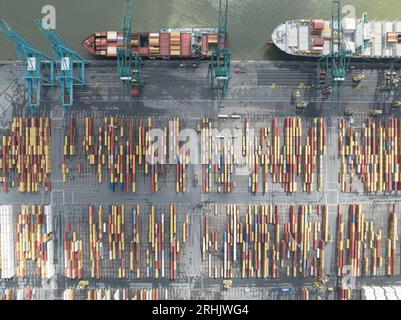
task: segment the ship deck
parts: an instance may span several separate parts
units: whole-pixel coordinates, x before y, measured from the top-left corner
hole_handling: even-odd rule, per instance
[[[401,56],[401,43],[391,43],[387,42],[387,33],[392,32],[397,34],[401,33],[401,22],[379,21],[370,21],[366,24],[360,19],[345,18],[342,23],[344,31],[344,44],[347,49],[353,53],[355,57],[370,58],[378,58],[387,59],[396,58]],[[331,21],[324,21],[324,27],[321,34],[313,34],[310,23],[314,20],[288,20],[276,27],[272,34],[272,38],[276,46],[281,50],[288,54],[298,56],[323,56],[330,53],[331,39]],[[313,45],[317,39],[323,41],[323,45],[318,47]],[[338,45],[334,44],[334,52],[338,51]],[[369,40],[366,44],[364,40]]]

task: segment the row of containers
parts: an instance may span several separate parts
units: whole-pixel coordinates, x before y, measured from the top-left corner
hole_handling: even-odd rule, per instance
[[[167,287],[152,288],[151,285],[144,287],[123,287],[119,288],[111,287],[102,288],[90,286],[81,286],[80,282],[77,287],[69,287],[62,291],[60,297],[56,296],[55,290],[47,290],[42,288],[32,287],[17,289],[12,288],[0,289],[0,300],[53,300],[57,299],[68,300],[151,300],[187,300],[194,299],[196,295],[191,295],[191,289],[183,287],[176,288],[172,287],[166,288]],[[197,294],[197,299],[204,300],[212,299],[214,295],[219,291],[222,295],[222,300],[232,300],[241,297],[247,300],[311,300],[328,299],[327,294],[328,290],[321,290],[317,292],[316,289],[307,287],[297,288],[285,288],[286,292],[281,288],[251,287],[244,295],[244,287],[237,287],[228,289],[221,292],[221,288],[218,286],[215,288],[205,290]],[[355,297],[356,291],[347,290],[345,295],[341,289],[338,295],[333,297],[342,300],[350,300],[352,292]]]
[[[63,291],[63,300],[172,300],[170,299],[179,300],[190,300],[190,292],[188,288],[151,288],[103,288],[105,289],[97,288],[69,288]]]
[[[349,205],[347,209],[338,205],[337,224],[337,274],[340,276],[346,273],[353,277],[385,275],[390,276],[399,275],[400,271],[400,254],[398,242],[399,229],[398,226],[398,217],[396,205],[392,205],[388,208],[389,214],[378,213],[378,217],[382,216],[385,220],[375,224],[372,220],[367,218],[362,206],[357,204]],[[345,218],[348,214],[348,219]],[[348,233],[345,232],[348,228]]]
[[[123,205],[89,206],[86,213],[82,216],[74,216],[66,222],[64,237],[64,277],[71,279],[81,279],[85,277],[100,279],[105,276],[119,278],[168,278],[173,280],[178,278],[178,263],[180,256],[185,249],[190,232],[189,214],[185,212],[182,207],[180,210],[173,204],[169,206],[142,205],[128,206]]]
[[[327,206],[308,206],[310,205],[284,207],[275,205],[223,205],[216,204],[205,213],[202,246],[202,257],[209,277],[218,278],[267,278],[294,277],[316,277],[326,274],[325,251],[329,241],[329,218]]]
[[[89,165],[88,172],[96,173],[99,183],[107,183],[113,192],[135,192],[139,189],[137,179],[141,173],[149,177],[151,191],[157,192],[162,189],[159,184],[160,176],[166,175],[167,167],[174,166],[175,186],[176,192],[186,192],[192,183],[187,168],[196,157],[202,165],[201,172],[196,172],[193,178],[194,184],[201,180],[203,192],[232,192],[237,186],[238,176],[245,174],[249,192],[266,192],[275,183],[280,184],[286,192],[309,192],[322,190],[323,175],[322,169],[327,151],[327,131],[325,118],[306,119],[291,117],[262,121],[246,118],[243,124],[238,127],[238,135],[235,129],[224,132],[225,126],[230,126],[230,121],[217,119],[214,126],[209,119],[204,119],[200,123],[190,126],[197,128],[200,135],[200,152],[195,152],[184,142],[188,132],[180,135],[184,122],[179,118],[171,118],[167,124],[159,123],[154,127],[154,118],[122,118],[110,117],[102,119],[67,119],[64,141],[64,160],[62,164],[63,178],[66,182],[70,171],[80,174]],[[342,192],[395,192],[401,188],[401,145],[399,141],[401,134],[401,118],[392,117],[387,119],[366,119],[360,127],[340,118],[338,131],[340,170],[338,180]],[[22,192],[37,192],[41,190],[51,190],[51,122],[49,118],[27,118],[15,117],[12,122],[10,132],[0,136],[0,183],[4,192],[8,192],[10,187]],[[159,128],[160,139],[155,143],[152,128]],[[241,165],[246,162],[247,172]],[[77,127],[86,129],[80,132]]]
[[[287,206],[271,205],[226,205],[215,204],[205,211],[203,227],[202,256],[208,276],[215,278],[258,278],[311,277],[317,278],[332,274],[340,277],[395,276],[400,274],[400,258],[398,218],[396,206],[384,204],[371,207],[367,204],[338,205],[336,218],[335,212],[330,213],[326,205],[291,205]],[[327,256],[327,250],[338,253],[336,261],[332,261],[332,255]],[[332,264],[338,266],[336,271],[331,269]],[[350,292],[344,289],[344,297]]]
[[[150,178],[150,192],[157,192],[167,188],[172,190],[172,183],[160,187],[160,177],[167,177],[169,172],[175,177],[175,192],[187,192],[191,186],[196,187],[200,182],[203,192],[233,192],[237,186],[237,180],[242,182],[251,193],[268,192],[270,184],[280,184],[284,192],[304,192],[321,191],[323,184],[323,165],[327,151],[326,138],[327,132],[326,122],[322,117],[308,120],[292,117],[252,122],[252,118],[246,118],[244,122],[238,119],[233,122],[222,119],[215,120],[216,126],[206,117],[199,123],[185,124],[197,130],[187,130],[183,121],[178,117],[170,119],[167,123],[153,118],[131,117],[126,118],[108,117],[97,119],[87,117],[83,119],[66,119],[64,142],[64,160],[62,166],[63,180],[67,183],[68,175],[75,172],[75,181],[83,171],[87,173],[94,172],[97,176],[98,183],[108,183],[111,192],[136,192],[139,188],[138,178],[143,175]],[[188,174],[189,164],[197,164],[201,171]],[[76,128],[85,128],[82,132]],[[246,181],[241,180],[245,175]]]
[[[22,288],[0,288],[0,301],[5,300],[54,300],[55,296],[54,290],[50,290],[39,287],[26,287]]]
[[[326,275],[335,277],[396,276],[400,274],[398,206],[391,204],[356,204],[333,206],[319,205],[217,204],[205,205],[201,218],[192,217],[185,204],[79,206],[75,205],[66,207],[62,219],[62,230],[63,238],[58,244],[63,253],[61,271],[66,279],[166,279],[175,280],[184,279],[191,268],[191,261],[197,261],[193,247],[188,245],[193,228],[201,228],[192,241],[199,244],[201,264],[194,266],[211,278],[229,279],[238,278],[320,278]],[[50,206],[26,205],[13,207],[2,205],[0,209],[1,214],[0,225],[0,265],[1,277],[7,279],[15,277],[48,279],[55,275],[53,219]],[[201,225],[192,226],[191,221],[198,218]],[[17,241],[9,241],[10,235]]]
[[[14,212],[12,205],[0,205],[0,270],[1,278],[9,279],[16,276],[20,278],[32,277],[48,279],[55,275],[54,254],[54,239],[51,206],[35,205],[22,205]]]
[[[13,119],[11,126],[11,133],[0,136],[0,182],[3,192],[8,192],[9,187],[15,188],[21,192],[38,192],[43,188],[49,192],[51,189],[50,175],[51,171],[51,124],[49,118],[26,118],[18,117]]]
[[[339,156],[341,160],[341,167],[339,175],[339,181],[342,192],[359,192],[364,191],[368,193],[384,192],[385,193],[395,192],[401,190],[401,118],[392,117],[387,119],[371,119],[369,118],[362,122],[361,126],[357,126],[342,118],[339,123]]]
[[[82,287],[78,286],[74,288],[73,287],[63,290],[60,298],[63,300],[167,300],[171,299],[188,300],[190,299],[190,291],[186,288],[157,288],[147,287],[125,288],[96,288]],[[9,288],[0,289],[0,300],[53,300],[57,298],[55,290],[49,290],[37,287],[27,287],[19,289]]]

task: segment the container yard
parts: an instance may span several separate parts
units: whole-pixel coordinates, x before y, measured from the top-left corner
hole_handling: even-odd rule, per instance
[[[51,144],[50,137],[51,133],[50,118],[29,118],[17,117],[13,119],[11,127],[11,133],[8,135],[2,135],[2,141],[0,151],[1,155],[0,162],[0,167],[1,173],[0,180],[3,192],[8,192],[10,187],[16,188],[21,192],[37,192],[43,188],[48,191],[52,190],[50,178],[51,168]]]
[[[206,211],[204,219],[203,233],[202,256],[209,277],[216,278],[261,278],[266,279],[287,278],[316,278],[330,273],[329,267],[326,263],[325,256],[328,246],[333,246],[329,241],[329,219],[327,206],[318,205],[315,207],[311,205],[292,206],[286,207],[275,205],[241,205],[233,204],[221,205],[215,204],[212,209]]]
[[[282,56],[278,61],[240,59],[236,56],[237,34],[229,28],[232,17],[225,0],[215,0],[213,24],[200,27],[194,24],[184,28],[169,26],[156,32],[140,32],[131,20],[139,4],[124,0],[123,27],[115,26],[115,31],[84,31],[82,43],[64,43],[62,30],[45,29],[39,20],[35,22],[53,49],[51,56],[35,42],[31,43],[15,30],[17,23],[5,17],[0,20],[0,45],[9,40],[21,55],[18,61],[0,61],[0,300],[245,300],[398,300],[401,283],[401,197],[401,98],[399,91],[401,60],[388,61],[374,54],[376,40],[368,41],[373,34],[385,36],[387,44],[382,43],[381,55],[396,58],[399,22],[376,22],[372,19],[332,21],[284,19],[288,34],[277,31],[273,40],[278,47],[296,40],[294,29],[302,41],[280,51],[296,52],[307,34],[320,51]],[[345,42],[355,33],[355,43],[363,38],[362,49],[347,51],[333,36]],[[77,53],[81,46],[91,55],[90,59]],[[260,49],[272,51],[263,38]],[[341,69],[336,58],[348,62]],[[305,55],[322,58],[302,60]],[[337,43],[331,56],[330,43]],[[334,10],[341,2],[332,0]]]
[[[181,267],[180,257],[188,254],[187,244],[190,233],[190,220],[189,213],[183,213],[184,207],[172,204],[159,206],[151,205],[117,205],[74,207],[68,210],[72,214],[64,218],[65,229],[63,241],[64,245],[64,276],[68,279],[103,279],[107,278],[128,279],[166,279],[175,280],[181,276],[185,276],[185,265]]]
[[[357,125],[355,123],[351,125],[347,120],[341,119],[339,123],[339,156],[341,160],[341,171],[339,175],[339,180],[342,192],[365,192],[372,193],[381,192],[386,193],[397,192],[401,186],[399,172],[399,156],[400,120],[397,116],[386,119],[367,119]]]
[[[327,144],[327,126],[324,118],[304,119],[294,117],[257,119],[253,117],[224,119],[220,118],[213,120],[205,117],[200,121],[185,121],[178,117],[167,119],[160,117],[131,117],[88,117],[84,119],[70,118],[64,126],[64,145],[62,169],[63,181],[67,187],[72,184],[88,185],[88,189],[98,184],[98,190],[104,190],[107,185],[111,192],[125,192],[132,193],[149,191],[154,193],[168,189],[183,194],[200,185],[202,192],[210,192],[225,193],[242,191],[247,182],[249,194],[266,193],[276,189],[285,192],[322,192]],[[190,143],[184,144],[180,128],[192,130]],[[154,141],[156,134],[160,139],[156,145]]]

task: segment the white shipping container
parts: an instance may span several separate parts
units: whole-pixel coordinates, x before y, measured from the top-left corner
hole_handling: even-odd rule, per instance
[[[401,44],[397,44],[396,47],[396,56],[401,56]]]
[[[386,300],[386,297],[385,296],[383,287],[376,286],[372,286],[372,287],[374,290],[376,300]]]
[[[24,300],[24,289],[20,289],[17,291],[16,298],[18,300]]]
[[[107,34],[107,41],[117,41],[117,32],[115,31],[108,31]]]
[[[392,286],[394,290],[398,300],[401,300],[401,287],[399,286]]]
[[[115,46],[108,46],[107,49],[107,56],[116,56],[117,54],[117,47]]]
[[[48,205],[44,207],[44,211],[46,218],[46,223],[47,233],[49,233],[53,232],[53,225],[52,212],[51,207],[52,206]]]
[[[74,242],[74,252],[78,252],[80,248],[80,241],[78,240]]]
[[[11,205],[4,205],[0,207],[0,272],[0,277],[6,279],[12,278],[15,274],[14,238],[13,225],[13,214]]]
[[[47,268],[47,278],[51,278],[55,275],[54,256],[54,244],[53,240],[50,240],[47,244],[47,253],[48,255],[46,264]]]
[[[391,22],[386,22],[384,23],[383,24],[383,30],[382,28],[383,32],[382,30],[383,35],[385,35],[389,32],[392,32],[393,30],[393,23]]]
[[[398,300],[395,290],[393,287],[390,287],[386,286],[385,288],[384,286],[385,296],[386,296],[386,300]]]
[[[342,24],[344,32],[353,32],[356,28],[356,20],[353,18],[344,18],[342,22]]]

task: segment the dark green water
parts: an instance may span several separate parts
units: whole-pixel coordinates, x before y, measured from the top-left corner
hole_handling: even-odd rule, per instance
[[[39,49],[50,54],[50,46],[46,39],[41,35],[33,20],[41,17],[41,10],[44,5],[48,4],[55,5],[57,12],[57,31],[68,45],[79,52],[84,53],[80,46],[80,41],[88,35],[96,31],[118,30],[121,26],[123,6],[123,0],[0,0],[0,16],[21,33]],[[249,59],[253,60],[278,58],[277,51],[272,48],[266,47],[265,41],[270,38],[274,28],[283,21],[295,18],[305,18],[320,17],[328,19],[331,17],[331,0],[230,0],[229,25],[229,30],[231,34],[231,45],[235,59]],[[157,32],[160,28],[171,27],[193,27],[217,26],[218,10],[218,0],[134,0],[134,29],[138,31],[150,31]],[[343,0],[342,5],[351,4],[355,6],[357,17],[361,16],[364,11],[368,11],[370,19],[383,20],[401,20],[401,0]],[[4,35],[0,34],[0,60],[17,58],[13,45]]]

